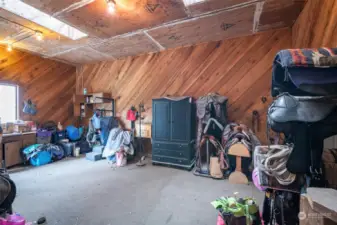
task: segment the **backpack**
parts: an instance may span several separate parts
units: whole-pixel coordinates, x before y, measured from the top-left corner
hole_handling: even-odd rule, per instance
[[[36,105],[32,103],[33,102],[29,99],[30,100],[24,101],[23,113],[24,112],[26,114],[32,115],[36,115],[37,112]]]

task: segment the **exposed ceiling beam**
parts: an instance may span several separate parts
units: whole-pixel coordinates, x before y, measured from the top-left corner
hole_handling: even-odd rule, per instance
[[[115,60],[116,60],[116,58],[110,55],[103,52],[98,51],[94,48],[89,46],[88,47],[99,54],[112,59]]]
[[[148,31],[144,31],[144,34],[158,47],[160,51],[162,51],[166,49],[157,41],[150,35],[146,32]]]
[[[183,1],[186,7],[187,6],[188,6],[196,4],[205,2],[207,0],[183,0]]]
[[[80,0],[82,1],[76,2],[65,8],[57,12],[52,15],[53,16],[55,17],[60,15],[64,13],[67,13],[72,11],[83,7],[95,1],[96,0]]]
[[[73,48],[68,49],[63,51],[58,52],[47,56],[48,58],[55,57],[59,55],[61,55],[65,53],[67,53],[80,48],[88,46],[86,45],[80,45],[78,46],[77,46]]]
[[[263,7],[265,3],[266,2],[259,2],[256,4],[256,8],[254,16],[253,30],[253,34],[254,33],[258,32],[258,29],[260,21],[261,16],[263,11]]]
[[[203,13],[199,14],[196,16],[195,17],[201,16],[204,15],[218,13],[216,12],[229,11],[235,9],[243,8],[243,7],[252,5],[253,4],[263,1],[266,1],[264,0],[248,0],[245,2],[233,5],[228,7],[216,9],[217,10],[210,11]],[[196,5],[201,4],[203,4],[203,2],[199,2],[201,3],[196,3]]]
[[[187,18],[177,20],[162,24],[158,26],[148,29],[143,29],[147,31],[153,30],[164,27],[168,27],[173,26],[179,24],[186,23],[204,18],[215,16],[220,14],[224,12],[227,12],[242,8],[244,8],[252,5],[256,3],[258,1],[254,0],[248,4],[240,4],[236,5],[233,7],[226,8],[219,10],[214,11],[203,14],[191,18],[185,19]]]

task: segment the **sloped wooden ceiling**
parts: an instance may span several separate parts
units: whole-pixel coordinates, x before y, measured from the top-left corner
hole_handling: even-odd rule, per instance
[[[117,59],[122,57],[160,51],[171,48],[193,45],[202,42],[214,41],[241,36],[245,36],[268,30],[292,26],[305,4],[306,0],[185,0],[116,0],[116,12],[112,14],[107,13],[107,4],[105,0],[21,0],[24,2],[88,34],[88,37],[74,41],[24,19],[5,10],[0,8],[0,40],[3,44],[20,39],[23,34],[31,32],[27,27],[43,31],[45,38],[44,42],[39,42],[32,37],[17,43],[14,47],[21,48],[41,55],[48,58],[66,61],[72,64],[78,64]]]

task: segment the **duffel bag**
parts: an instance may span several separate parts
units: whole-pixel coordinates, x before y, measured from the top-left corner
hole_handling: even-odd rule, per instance
[[[39,152],[30,158],[30,161],[31,165],[36,166],[40,166],[50,163],[52,160],[52,156],[50,152],[48,151],[41,151]]]

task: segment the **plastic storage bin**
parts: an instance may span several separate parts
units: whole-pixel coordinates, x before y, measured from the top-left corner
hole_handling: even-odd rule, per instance
[[[52,133],[51,131],[43,130],[39,129],[41,130],[38,130],[36,136],[37,134],[37,143],[40,144],[46,144],[51,142]]]

